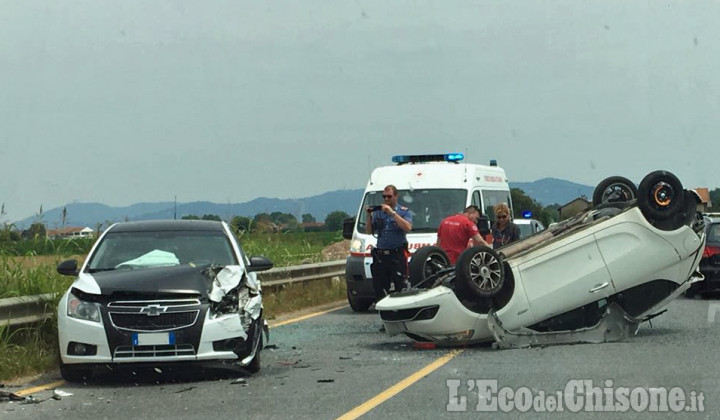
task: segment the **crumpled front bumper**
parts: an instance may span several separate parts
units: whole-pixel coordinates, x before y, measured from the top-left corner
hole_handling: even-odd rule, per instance
[[[433,342],[440,345],[457,345],[488,341],[492,341],[492,335],[487,322],[487,315],[473,312],[464,307],[452,290],[444,286],[439,286],[428,290],[416,289],[387,296],[376,304],[376,308],[384,325],[388,335],[406,334],[415,341]]]

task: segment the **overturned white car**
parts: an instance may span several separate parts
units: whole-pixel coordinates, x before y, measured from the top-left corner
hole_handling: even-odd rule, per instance
[[[61,374],[67,381],[80,381],[92,375],[94,366],[156,366],[215,361],[230,362],[253,372],[260,370],[260,351],[263,346],[262,330],[267,329],[263,316],[261,287],[256,272],[272,268],[272,262],[263,256],[247,257],[225,222],[189,220],[169,220],[119,223],[107,229],[96,243],[81,268],[75,260],[63,261],[57,268],[59,273],[78,277],[60,300],[58,308],[58,334]]]
[[[695,191],[685,190],[674,175],[665,171],[655,171],[646,176],[637,187],[624,177],[610,177],[601,182],[595,190],[592,209],[541,232],[496,250],[481,246],[470,248],[460,255],[455,266],[449,266],[445,252],[433,245],[419,249],[410,260],[411,289],[387,296],[375,305],[389,335],[403,334],[418,342],[431,342],[441,345],[455,345],[495,341],[499,347],[518,347],[560,343],[613,341],[635,333],[640,323],[658,314],[666,304],[702,278],[698,268],[705,242],[704,221],[696,209],[698,201]]]

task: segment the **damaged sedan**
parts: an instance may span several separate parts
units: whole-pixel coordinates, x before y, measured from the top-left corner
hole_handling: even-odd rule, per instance
[[[267,333],[267,325],[263,317],[261,286],[256,273],[272,267],[272,262],[263,256],[247,257],[228,225],[223,222],[196,220],[170,220],[117,223],[107,229],[98,240],[81,266],[73,259],[58,264],[57,270],[60,274],[78,277],[60,300],[58,308],[58,334],[62,377],[69,381],[78,381],[91,376],[94,367],[137,364],[150,367],[181,362],[228,362],[242,366],[254,373],[260,369],[260,351],[263,345],[263,332]]]
[[[492,342],[502,348],[571,343],[616,341],[636,333],[640,323],[660,314],[669,302],[703,278],[698,269],[706,240],[703,217],[697,211],[698,197],[694,191],[684,189],[677,177],[666,171],[656,171],[647,175],[638,186],[623,177],[611,177],[602,181],[595,189],[592,208],[545,230],[498,249],[477,246],[464,250],[453,267],[442,249],[433,245],[419,249],[410,260],[411,289],[387,296],[375,305],[389,335],[405,334],[414,341],[450,345]]]

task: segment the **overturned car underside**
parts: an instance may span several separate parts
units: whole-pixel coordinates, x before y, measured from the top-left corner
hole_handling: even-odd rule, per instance
[[[705,241],[704,222],[696,207],[698,202],[693,191],[685,190],[675,176],[665,171],[656,171],[645,177],[638,187],[623,177],[611,177],[598,184],[593,197],[593,208],[541,232],[495,250],[481,246],[469,248],[459,257],[455,266],[450,266],[443,250],[433,245],[419,249],[410,260],[410,279],[414,287],[409,290],[389,295],[375,305],[389,335],[405,334],[415,341],[449,345],[495,342],[497,347],[504,348],[573,343],[617,341],[635,334],[640,324],[660,314],[669,302],[702,278],[698,267]]]

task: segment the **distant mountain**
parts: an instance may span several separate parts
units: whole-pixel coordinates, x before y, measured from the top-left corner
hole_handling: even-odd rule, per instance
[[[64,206],[67,210],[66,226],[81,226],[94,227],[101,223],[106,227],[108,223],[127,220],[147,220],[180,218],[187,215],[201,216],[208,214],[217,215],[226,220],[236,216],[252,217],[259,213],[279,212],[294,214],[299,220],[302,214],[310,213],[319,221],[324,221],[329,213],[338,210],[353,214],[357,211],[364,189],[337,190],[310,197],[293,199],[284,199],[260,197],[244,203],[228,203],[222,204],[202,201],[186,203],[160,202],[154,203],[139,203],[124,207],[113,207],[98,203],[71,203]],[[511,188],[518,188],[543,205],[564,204],[583,195],[591,200],[593,187],[553,178],[545,178],[537,181],[510,183]],[[61,228],[63,207],[59,207],[46,211],[41,219],[49,229]],[[20,229],[26,229],[35,221],[35,217],[29,217],[14,223]]]
[[[297,199],[259,198],[243,203],[219,203],[205,202],[175,203],[171,202],[139,203],[124,207],[112,207],[98,203],[71,203],[66,205],[66,226],[83,226],[94,227],[101,223],[105,226],[113,222],[128,220],[148,220],[180,218],[187,215],[195,215],[201,217],[207,214],[217,215],[227,220],[235,216],[252,217],[256,214],[278,212],[294,214],[299,220],[302,214],[310,213],[319,221],[324,221],[329,213],[338,210],[353,214],[357,211],[363,192],[362,188],[355,190],[337,190],[310,197]],[[63,207],[57,207],[43,213],[42,220],[50,230],[61,227]],[[34,216],[15,222],[18,229],[26,229],[36,220]]]

